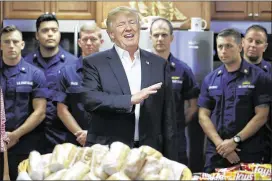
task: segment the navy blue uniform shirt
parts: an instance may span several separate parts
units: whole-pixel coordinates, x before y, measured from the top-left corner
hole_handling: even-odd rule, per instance
[[[60,71],[58,78],[58,86],[59,92],[56,96],[56,101],[64,104],[67,105],[70,112],[75,119],[83,130],[88,130],[88,123],[90,118],[89,118],[87,113],[85,110],[81,100],[81,94],[83,90],[82,83],[83,74],[82,73],[83,68],[82,67],[82,57],[80,57],[75,65],[68,65],[63,67]],[[78,144],[78,143],[75,136],[67,130],[68,134],[67,135],[66,141],[71,143]]]
[[[49,90],[49,98],[47,101],[47,109],[45,123],[45,131],[46,137],[49,142],[53,144],[59,144],[64,142],[66,134],[65,127],[59,118],[57,117],[56,104],[53,103],[54,96],[57,94],[57,76],[61,68],[65,66],[65,65],[74,64],[76,63],[77,58],[71,54],[60,47],[59,48],[59,52],[53,57],[50,60],[46,61],[45,60],[42,56],[39,50],[34,51],[36,52],[31,53],[25,57],[25,60],[39,68],[45,73],[46,78]]]
[[[171,73],[172,84],[174,99],[176,107],[177,132],[178,142],[178,161],[186,165],[188,164],[188,160],[186,151],[187,143],[186,145],[185,126],[185,121],[184,104],[185,100],[194,99],[192,98],[197,98],[199,93],[199,88],[197,84],[194,76],[192,72],[190,67],[185,63],[181,61],[176,58],[170,53],[169,58],[168,56],[168,61],[170,65]]]
[[[199,106],[211,110],[211,120],[222,139],[230,139],[242,130],[246,125],[255,115],[255,107],[264,104],[269,104],[271,91],[270,90],[271,82],[261,69],[243,60],[239,69],[234,72],[227,72],[224,65],[221,66],[210,74],[206,76],[201,88],[201,92],[198,103]],[[243,142],[238,147],[242,150],[239,154],[248,153],[256,153],[262,151],[263,147],[262,134],[263,130],[259,130],[256,134]],[[208,139],[207,149],[214,153],[216,152],[214,144]]]
[[[7,122],[6,123],[6,131],[11,132],[15,130],[20,127],[33,112],[32,100],[35,98],[47,98],[47,94],[48,90],[45,76],[43,72],[34,66],[24,61],[23,57],[16,66],[9,66],[5,64],[0,59],[1,69],[1,84],[4,96],[5,109]],[[39,135],[41,130],[36,127],[33,131],[21,137],[18,143],[8,151],[11,153],[17,153],[26,154],[35,149],[36,149],[41,137]]]
[[[174,93],[174,96],[176,108],[177,118],[177,122],[182,124],[182,127],[185,128],[185,121],[184,106],[184,102],[185,100],[189,100],[195,98],[197,98],[199,94],[199,88],[197,84],[194,76],[190,67],[185,63],[181,61],[176,58],[171,54],[170,53],[168,60],[170,64],[171,71],[172,85]]]
[[[271,63],[268,62],[264,60],[262,60],[260,64],[257,64],[258,67],[262,69],[265,73],[268,73],[266,74],[271,76],[271,72],[272,74],[271,70],[272,72],[271,68],[272,70]]]

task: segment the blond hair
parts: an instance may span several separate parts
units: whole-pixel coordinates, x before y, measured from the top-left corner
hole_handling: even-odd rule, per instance
[[[129,7],[125,6],[122,6],[115,8],[111,10],[108,14],[106,22],[107,30],[108,31],[110,31],[112,26],[112,22],[115,20],[117,15],[122,14],[132,15],[136,17],[137,19],[138,25],[140,25],[140,19],[138,11]]]
[[[94,22],[90,23],[84,23],[80,28],[80,33],[83,32],[92,32],[93,34],[95,31],[100,39],[102,38],[101,29],[97,26],[98,25]]]

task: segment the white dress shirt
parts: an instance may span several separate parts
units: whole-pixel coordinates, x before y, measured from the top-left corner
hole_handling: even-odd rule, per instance
[[[134,60],[132,61],[131,59],[128,51],[124,50],[116,45],[115,44],[115,48],[118,54],[124,68],[128,81],[130,89],[132,95],[140,91],[141,89],[141,66],[140,53],[139,48],[134,54]],[[139,130],[138,126],[139,124],[140,108],[140,104],[136,104],[135,107],[135,126],[134,141],[139,141]]]

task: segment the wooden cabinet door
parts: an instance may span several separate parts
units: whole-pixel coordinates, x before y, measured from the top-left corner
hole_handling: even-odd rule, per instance
[[[252,2],[253,4],[253,14],[254,12],[253,16],[254,20],[270,21],[271,23],[272,19],[272,2],[266,1],[267,2],[261,1],[263,2]]]
[[[205,29],[209,29],[210,25],[211,15],[211,2],[206,1],[185,1],[181,2],[177,1],[175,2],[174,3],[174,7],[175,7],[183,14],[188,18],[188,20],[186,24],[182,25],[181,29],[190,29],[190,21],[191,17],[200,17],[207,21],[207,28]]]
[[[67,2],[63,1],[52,1],[51,4],[51,12],[55,12],[58,19],[73,19],[88,20],[95,19],[96,2],[92,2],[86,1],[87,2],[77,1],[74,2],[72,1]]]
[[[97,1],[96,4],[96,21],[97,25],[101,27],[101,28],[105,28],[106,27],[104,23],[104,20],[107,18],[108,12],[115,8],[119,6],[129,6],[129,3],[124,1],[125,2],[116,2],[104,1],[106,2],[102,1]]]
[[[252,2],[248,2],[244,1],[235,2],[229,1],[230,2],[224,1],[215,1],[217,2],[212,2],[212,19],[217,20],[252,20],[253,16]]]
[[[11,19],[36,19],[42,14],[50,11],[50,2],[40,1],[27,1],[29,2],[23,1],[11,1],[7,2],[4,2],[4,18]]]
[[[174,2],[173,4],[177,9],[189,19],[192,17],[201,17],[207,21],[207,28],[211,27],[210,26],[210,2]],[[103,22],[107,17],[108,13],[110,10],[119,6],[129,6],[129,2],[104,2],[98,1],[96,4],[96,10],[97,8],[96,15],[96,21],[99,26],[103,28],[105,28],[105,26]],[[190,27],[190,21],[187,21],[189,22],[185,24],[180,28],[185,29],[189,29]],[[148,1],[143,2],[149,7],[151,7],[152,2]],[[191,10],[193,9],[194,11]]]

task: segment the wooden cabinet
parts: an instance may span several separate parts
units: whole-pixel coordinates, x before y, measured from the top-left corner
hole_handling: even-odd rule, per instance
[[[42,14],[46,12],[50,12],[50,2],[40,1],[31,2],[19,1],[11,1],[9,2],[4,2],[4,18],[7,19],[35,19],[39,17]]]
[[[211,15],[213,20],[252,20],[267,21],[271,21],[272,17],[272,2],[259,1],[255,2],[241,1],[237,2],[229,1],[215,1],[217,2],[212,2],[211,11],[212,11]]]
[[[60,19],[73,19],[88,20],[95,19],[96,2],[92,2],[74,1],[76,2],[71,1],[69,2],[57,1],[55,2],[51,2],[51,12],[55,12],[59,20]]]
[[[58,19],[85,19],[89,20],[95,18],[95,6],[96,2],[76,2],[68,1],[70,2],[60,1],[11,1],[9,2],[4,2],[4,18],[9,19],[35,19],[41,15],[42,14],[48,12],[53,13],[53,11],[56,15]]]
[[[192,17],[201,17],[207,21],[207,29],[209,29],[210,25],[211,14],[210,13],[210,2],[195,1],[189,2],[190,1],[182,2],[173,2],[174,7],[175,7],[189,19]],[[103,28],[105,28],[105,26],[103,22],[107,17],[107,15],[110,10],[119,6],[129,6],[129,2],[111,2],[97,1],[96,6],[97,11],[96,12],[96,20],[97,24]],[[190,27],[190,21],[189,21],[180,28],[184,29],[189,29]],[[152,2],[146,0],[145,4],[146,4],[149,8]]]
[[[254,15],[253,13],[254,20],[257,20],[270,21],[271,23],[272,19],[272,4],[271,0],[269,3],[269,1],[265,2],[259,2],[255,1],[257,2],[252,2],[253,4],[253,11]]]

